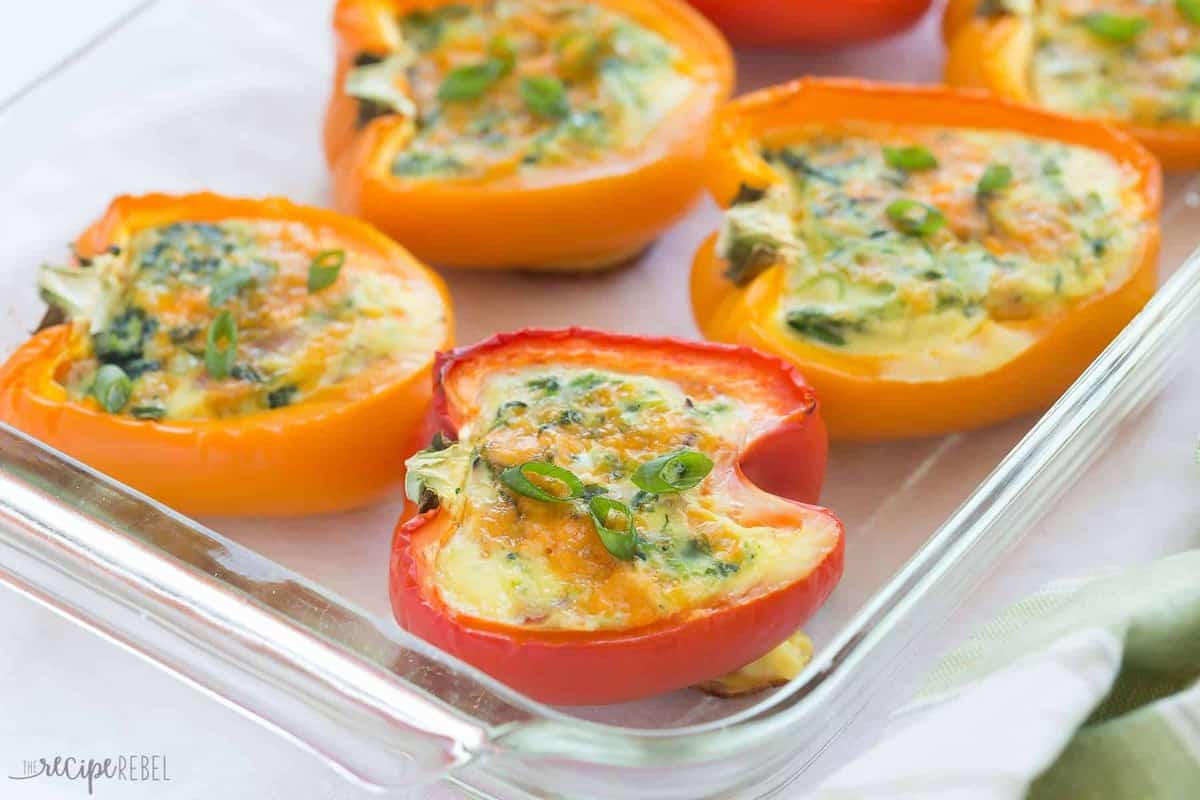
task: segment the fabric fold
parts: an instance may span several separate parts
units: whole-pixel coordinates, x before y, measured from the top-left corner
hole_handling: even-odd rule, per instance
[[[1185,553],[1119,574],[1057,584],[1011,607],[945,659],[933,672],[917,698],[894,716],[889,735],[881,744],[831,777],[809,796],[820,800],[852,798],[913,798],[991,800],[1086,798],[1093,800],[1170,800],[1200,797],[1200,634],[1200,551]]]

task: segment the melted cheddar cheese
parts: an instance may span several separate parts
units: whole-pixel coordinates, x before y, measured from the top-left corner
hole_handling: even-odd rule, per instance
[[[390,164],[394,175],[405,178],[454,177],[501,177],[521,171],[593,162],[610,153],[640,145],[694,88],[678,50],[664,38],[625,15],[595,3],[554,0],[495,0],[451,5],[404,14],[396,21],[395,46],[386,57],[363,55],[346,79],[346,92],[360,100],[360,121],[382,114],[401,114],[410,124],[409,134]]]
[[[776,263],[784,270],[775,321],[787,334],[824,348],[860,355],[909,357],[907,369],[942,369],[961,356],[961,369],[982,369],[1006,360],[1032,342],[1030,336],[994,323],[1016,322],[1051,315],[1128,277],[1144,224],[1137,172],[1099,151],[1007,132],[855,122],[812,127],[790,131],[784,144],[764,144],[761,153],[782,179],[766,191],[746,187],[727,213],[717,247],[730,266],[729,279],[745,284]]]
[[[1034,28],[1034,50],[1029,73],[1033,97],[1042,106],[1069,113],[1155,125],[1168,122],[1200,123],[1200,5],[1164,0],[1041,0],[1016,11],[1025,15]]]
[[[760,658],[729,674],[700,683],[695,687],[705,692],[722,697],[736,697],[758,692],[774,687],[783,685],[796,678],[811,661],[814,649],[811,639],[802,631],[798,631],[781,644]]]
[[[376,371],[381,380],[410,371],[440,345],[445,327],[443,304],[432,285],[380,267],[377,256],[352,251],[332,232],[285,221],[237,219],[220,222],[181,222],[137,231],[127,244],[70,268],[47,267],[42,276],[43,294],[77,321],[72,352],[58,375],[70,397],[80,401],[96,393],[97,373],[105,364],[117,366],[132,381],[128,401],[112,411],[142,419],[193,420],[229,418],[322,399],[368,369]],[[227,310],[235,323],[237,342],[227,374],[214,378],[206,363],[207,335],[217,316]],[[320,252],[340,253],[345,261],[331,285],[314,292],[308,286],[310,265]]]
[[[492,375],[481,388],[477,415],[459,431],[459,441],[440,450],[427,450],[410,459],[410,495],[432,492],[454,520],[453,531],[428,554],[440,596],[452,610],[468,616],[505,624],[552,630],[606,630],[645,626],[691,611],[762,593],[787,583],[828,539],[763,524],[750,513],[759,496],[744,488],[731,497],[732,465],[748,438],[779,419],[772,411],[708,389],[689,394],[675,382],[643,375],[583,369],[538,367]],[[605,549],[581,504],[544,502],[509,491],[497,478],[503,469],[532,460],[549,461],[578,475],[590,493],[601,492],[631,508],[638,539],[638,555],[631,561],[617,560]],[[679,493],[656,495],[636,488],[630,477],[640,464],[683,447],[702,452],[716,464],[700,485]]]

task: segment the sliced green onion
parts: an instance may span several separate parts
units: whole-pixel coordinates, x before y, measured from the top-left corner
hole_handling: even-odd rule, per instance
[[[883,148],[885,160],[890,167],[906,172],[913,172],[929,170],[937,167],[939,163],[933,153],[923,146],[907,146],[898,148],[888,147]]]
[[[501,482],[511,490],[525,496],[546,502],[566,502],[583,497],[585,490],[582,481],[570,471],[547,462],[530,461],[523,464],[505,469],[500,476]],[[568,494],[554,494],[545,490],[529,479],[530,474],[561,483]]]
[[[929,236],[941,228],[945,223],[945,218],[938,208],[912,199],[902,198],[894,201],[886,207],[886,213],[899,230],[907,234],[917,236]]]
[[[217,308],[223,305],[253,281],[253,277],[249,269],[242,267],[238,267],[228,272],[216,276],[209,291],[209,305],[213,308]]]
[[[479,97],[509,70],[509,63],[501,59],[492,58],[480,63],[458,67],[448,73],[439,89],[438,98],[444,102],[457,102],[473,100]]]
[[[333,284],[337,279],[345,260],[345,251],[340,249],[320,251],[310,262],[308,273],[307,286],[309,294],[323,290]]]
[[[1189,22],[1195,24],[1200,24],[1200,0],[1176,0],[1176,7],[1180,14]]]
[[[237,340],[237,326],[229,310],[224,310],[216,317],[208,330],[205,353],[205,366],[210,377],[220,380],[228,376],[236,360]]]
[[[546,118],[560,119],[565,118],[570,112],[565,86],[558,78],[550,76],[528,76],[521,79],[519,92],[528,109],[537,114]]]
[[[636,557],[637,545],[637,536],[632,512],[625,504],[601,495],[596,495],[588,502],[588,509],[601,541],[610,554],[619,560],[630,561]],[[619,514],[625,519],[621,529],[609,527],[609,522],[614,514]]]
[[[135,419],[144,420],[161,420],[166,416],[167,410],[161,403],[151,403],[149,404],[137,405],[132,408],[130,413]]]
[[[1095,36],[1113,43],[1127,43],[1132,41],[1142,34],[1150,25],[1150,21],[1144,17],[1132,16],[1124,16],[1102,12],[1085,15],[1082,19],[1084,27]]]
[[[119,413],[127,404],[132,393],[132,381],[121,367],[111,364],[105,364],[98,369],[93,384],[92,393],[103,408],[110,413]]]
[[[992,164],[987,167],[977,184],[977,194],[984,195],[993,193],[1005,188],[1011,183],[1013,176],[1012,169],[1006,164]]]
[[[691,450],[682,450],[677,452],[664,455],[640,465],[632,477],[633,483],[645,491],[657,494],[665,494],[679,492],[695,487],[706,477],[713,467],[713,462],[705,454]]]

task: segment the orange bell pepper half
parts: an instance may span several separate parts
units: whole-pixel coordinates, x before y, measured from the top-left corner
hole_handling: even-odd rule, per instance
[[[43,295],[60,292],[83,299],[79,314],[38,331],[0,367],[0,420],[187,514],[294,515],[341,511],[375,501],[402,483],[404,457],[420,446],[431,395],[428,381],[436,352],[452,343],[451,301],[440,279],[387,237],[360,221],[279,199],[234,199],[213,194],[121,196],[75,242],[76,263],[54,269],[52,285],[42,282]],[[102,312],[95,286],[120,302],[141,303],[134,316],[123,311],[109,327],[96,324]],[[389,303],[396,300],[423,309],[410,318]],[[51,296],[52,306],[70,306],[70,300]],[[422,333],[405,333],[405,325],[419,326]],[[122,341],[132,324],[138,335]]]
[[[1137,138],[1158,157],[1167,171],[1200,169],[1200,120],[1188,120],[1190,112],[1182,109],[1193,101],[1190,93],[1170,101],[1170,63],[1186,59],[1200,44],[1200,17],[1193,19],[1176,3],[1099,2],[1065,3],[1058,9],[1042,9],[1036,0],[1027,9],[979,0],[949,0],[943,16],[943,36],[948,48],[944,79],[951,85],[986,89],[1003,97],[1116,124]],[[1086,105],[1111,94],[1062,82],[1084,78],[1114,85],[1124,81],[1129,91],[1115,94],[1124,98],[1112,107]],[[1075,64],[1072,69],[1055,67],[1052,57]],[[1045,91],[1039,91],[1038,79],[1045,74]],[[1175,86],[1185,87],[1187,80],[1177,80]],[[1036,65],[1043,62],[1048,66],[1044,73]],[[1100,62],[1111,60],[1113,69]]]
[[[580,6],[613,18],[558,33],[553,22],[528,11],[518,22],[489,19],[488,24],[518,26],[510,33],[455,35],[446,46],[428,44],[466,8],[482,14],[485,6],[449,0],[339,0],[334,17],[337,46],[335,78],[324,127],[325,155],[332,171],[335,208],[370,221],[425,260],[448,267],[589,270],[617,265],[634,257],[688,210],[701,190],[704,154],[715,111],[731,92],[735,67],[727,44],[707,20],[680,0],[596,0]],[[644,119],[614,106],[623,92],[640,92],[638,73],[622,84],[621,72],[609,64],[633,63],[622,53],[640,46],[671,48],[672,80],[646,88],[646,100],[670,99],[658,119]],[[348,75],[362,65],[374,65],[366,95],[384,98],[382,106],[347,93]],[[420,41],[407,41],[403,35],[402,20],[421,21]],[[641,38],[615,39],[626,24],[637,26]],[[555,158],[539,156],[543,142]]]
[[[401,626],[535,699],[556,704],[606,704],[650,696],[722,676],[761,657],[792,635],[828,597],[843,571],[843,526],[832,513],[814,505],[824,476],[827,444],[815,394],[785,362],[746,348],[573,329],[508,333],[441,356],[436,367],[432,426],[440,432],[433,446],[410,460],[409,509],[396,530],[391,561],[391,600]]]
[[[796,364],[819,392],[832,439],[872,440],[931,435],[976,428],[1049,406],[1145,303],[1155,288],[1161,177],[1156,159],[1130,137],[1112,128],[961,90],[808,78],[740,97],[722,111],[711,151],[709,187],[717,202],[726,208],[795,185],[829,193],[820,208],[799,199],[788,225],[825,225],[823,234],[793,247],[810,248],[790,261],[772,257],[738,281],[712,236],[696,253],[691,280],[692,310],[706,337],[775,353]],[[1089,225],[1119,225],[1128,255],[1086,291],[1058,300],[1064,275],[1032,279],[1025,285],[1008,284],[1016,262],[1033,268],[1083,239],[1069,223],[1071,210],[1091,202],[1119,204],[1093,213]],[[1112,196],[1072,198],[1060,175],[1052,178],[1064,198],[1038,207],[1035,171],[1049,176],[1058,163],[1048,157],[1040,168],[1026,163],[988,163],[1009,153],[1070,153],[1068,146],[1090,149],[1074,157],[1113,178]],[[877,303],[871,319],[791,315],[785,304],[809,274],[845,297],[847,280],[876,281],[864,302]],[[972,270],[980,263],[991,281],[979,297],[962,300],[967,278],[948,284],[946,270]],[[937,340],[937,328],[896,310],[903,301],[930,320],[976,326],[956,339]],[[885,338],[889,326],[930,333],[906,349]],[[928,258],[929,270],[900,284],[880,279]],[[822,271],[849,252],[858,256],[840,277]],[[863,328],[881,331],[867,348],[851,346]],[[873,181],[849,171],[877,164],[883,179]],[[820,136],[828,134],[808,151],[788,153],[789,147]],[[1040,307],[1027,298],[1035,289],[1052,298]],[[1086,246],[1100,259],[1106,243],[1098,238]],[[853,145],[837,145],[840,130],[853,139]],[[840,231],[833,245],[819,238]],[[939,248],[950,255],[944,263],[935,259]],[[944,303],[959,316],[941,316]],[[993,203],[1009,192],[998,214]],[[1125,207],[1128,220],[1111,222]],[[956,139],[953,130],[973,130]]]
[[[830,45],[871,40],[896,33],[916,23],[931,5],[931,0],[844,0],[834,3],[823,0],[757,0],[753,3],[742,0],[691,0],[692,4],[712,20],[737,45],[776,47],[794,45]]]

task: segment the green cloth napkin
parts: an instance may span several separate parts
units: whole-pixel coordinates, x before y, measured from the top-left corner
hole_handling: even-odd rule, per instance
[[[910,797],[1019,798],[1046,800],[1200,800],[1200,564],[1200,551],[1185,553],[1119,574],[1056,584],[1008,609],[938,665],[916,700],[897,715],[904,724],[890,739],[834,776],[815,793],[820,798]]]

